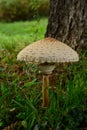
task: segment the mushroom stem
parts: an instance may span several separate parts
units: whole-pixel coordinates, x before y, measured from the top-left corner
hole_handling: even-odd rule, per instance
[[[43,102],[42,103],[42,107],[44,107],[48,106],[49,102],[49,97],[48,99],[49,96],[48,95],[49,81],[49,75],[43,75],[43,79],[42,90],[42,96]]]

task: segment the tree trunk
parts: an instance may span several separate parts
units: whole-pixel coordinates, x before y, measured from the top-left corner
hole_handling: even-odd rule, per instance
[[[76,50],[79,49],[87,49],[87,0],[50,0],[50,8],[48,24],[47,29],[45,36],[48,37],[52,37],[57,39],[61,41],[66,43]]]

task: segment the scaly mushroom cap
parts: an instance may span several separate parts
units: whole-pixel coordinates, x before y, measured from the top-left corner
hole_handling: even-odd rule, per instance
[[[43,39],[35,42],[31,44],[26,47],[21,51],[19,53],[17,57],[17,60],[24,61],[28,63],[34,63],[38,64],[47,63],[58,63],[71,62],[75,62],[79,60],[79,57],[76,51],[75,51],[71,48],[65,44],[53,38],[48,37],[48,38]]]

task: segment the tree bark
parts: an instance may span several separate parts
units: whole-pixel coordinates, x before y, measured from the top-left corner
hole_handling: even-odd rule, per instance
[[[50,0],[50,7],[48,23],[47,30],[45,36],[46,37],[52,37],[57,39],[63,42],[64,42],[69,45],[76,50],[79,49],[87,49],[87,0]]]

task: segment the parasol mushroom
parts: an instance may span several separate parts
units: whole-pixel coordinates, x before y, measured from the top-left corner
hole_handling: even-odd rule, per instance
[[[31,44],[26,47],[21,51],[19,53],[17,56],[17,60],[24,61],[27,63],[37,64],[42,72],[43,73],[43,77],[42,92],[42,100],[43,98],[42,106],[44,107],[48,106],[49,102],[48,90],[49,86],[49,76],[52,72],[56,66],[56,64],[60,63],[71,62],[75,62],[79,60],[79,57],[76,51],[75,51],[71,48],[65,44],[53,38],[47,37],[49,38],[45,38],[41,40],[35,42]]]

